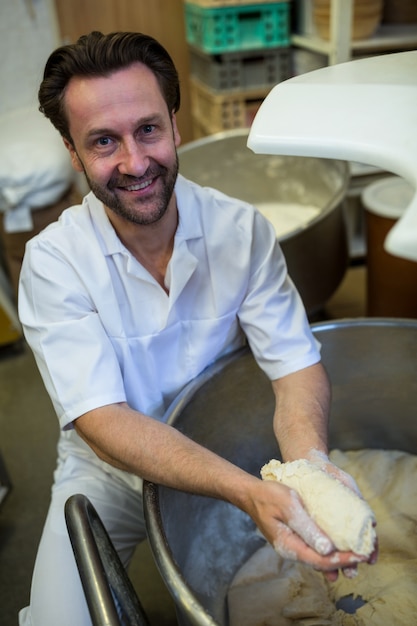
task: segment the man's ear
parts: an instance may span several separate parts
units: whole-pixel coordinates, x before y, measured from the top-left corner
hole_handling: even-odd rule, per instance
[[[181,143],[181,137],[178,129],[175,112],[171,114],[173,133],[175,145],[178,148]]]
[[[85,172],[83,166],[73,145],[68,139],[64,138],[63,137],[63,141],[65,146],[68,150],[70,154],[71,160],[72,165],[75,171],[81,172]]]

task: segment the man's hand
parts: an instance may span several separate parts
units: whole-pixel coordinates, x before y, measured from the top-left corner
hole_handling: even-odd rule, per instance
[[[358,564],[367,561],[367,557],[349,552],[338,552],[331,540],[317,525],[305,510],[299,497],[295,491],[277,482],[271,481],[263,481],[256,491],[255,511],[248,511],[257,524],[260,531],[282,557],[302,562],[322,571],[329,580],[336,580],[340,568],[348,577],[353,575]]]
[[[311,450],[306,457],[309,462],[318,467],[335,478],[336,479],[354,492],[361,498],[363,497],[355,481],[352,476],[332,463],[326,454],[317,450]]]

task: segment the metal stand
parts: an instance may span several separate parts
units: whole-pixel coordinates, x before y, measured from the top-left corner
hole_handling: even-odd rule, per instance
[[[150,626],[149,622],[131,583],[125,569],[97,512],[87,497],[78,493],[68,499],[65,506],[65,518],[75,558],[92,620],[94,626]]]

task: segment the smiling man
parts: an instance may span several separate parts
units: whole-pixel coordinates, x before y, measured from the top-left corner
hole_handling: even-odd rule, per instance
[[[198,445],[164,422],[165,411],[184,386],[211,363],[248,342],[258,363],[270,378],[277,402],[272,421],[284,461],[306,457],[350,485],[351,480],[327,460],[327,425],[330,389],[300,298],[286,272],[286,266],[272,226],[250,205],[189,181],[178,174],[177,148],[180,141],[175,115],[180,103],[178,76],[169,54],[154,39],[138,33],[89,34],[75,44],[57,49],[48,60],[39,93],[41,109],[62,135],[76,170],[84,172],[91,188],[82,205],[68,208],[59,219],[28,244],[21,274],[18,312],[61,427],[51,503],[39,548],[33,579],[30,606],[20,612],[20,624],[39,626],[87,626],[91,623],[65,525],[64,506],[70,494],[85,493],[96,507],[124,564],[128,565],[137,543],[146,537],[142,506],[142,479],[227,501],[247,512],[276,549],[326,572],[333,579],[340,568],[349,574],[364,557],[336,551],[329,538],[314,524],[294,492],[279,483],[264,482]]]

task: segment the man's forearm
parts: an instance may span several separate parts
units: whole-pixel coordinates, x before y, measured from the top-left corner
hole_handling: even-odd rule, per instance
[[[105,406],[81,416],[74,424],[78,433],[101,459],[118,468],[135,474],[147,480],[175,488],[225,500],[244,508],[248,489],[255,488],[256,479],[234,465],[186,437],[174,428],[130,409],[126,404]]]
[[[279,444],[282,456],[284,461],[290,461],[308,456],[309,451],[314,450],[327,453],[328,429],[328,419],[330,404],[330,384],[326,373],[322,365],[319,363],[272,382],[276,400],[276,406],[274,418],[274,431]]]

